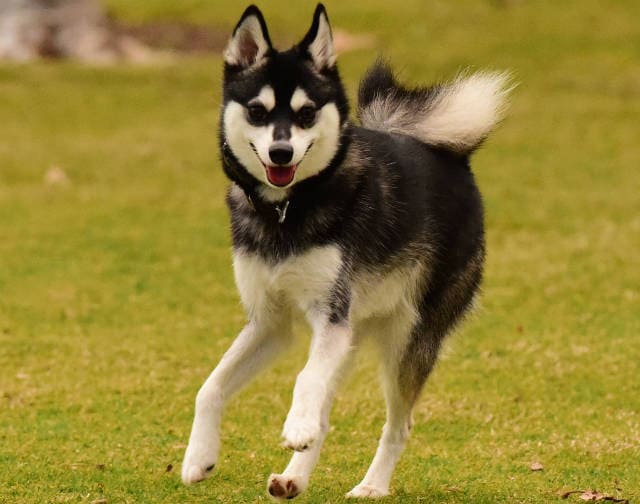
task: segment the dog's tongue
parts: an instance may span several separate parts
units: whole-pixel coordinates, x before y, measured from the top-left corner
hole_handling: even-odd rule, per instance
[[[293,180],[297,166],[296,164],[291,166],[266,166],[268,181],[277,186],[286,186]]]

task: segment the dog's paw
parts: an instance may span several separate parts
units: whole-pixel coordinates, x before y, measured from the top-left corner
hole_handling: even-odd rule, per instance
[[[282,445],[287,448],[297,451],[304,451],[310,447],[320,436],[321,430],[319,423],[314,422],[308,418],[297,419],[288,417],[283,429],[282,435],[283,441]]]
[[[182,475],[181,475],[183,483],[188,485],[196,483],[201,481],[209,477],[215,467],[215,463],[205,467],[198,465],[187,465],[183,463],[182,471]]]
[[[217,442],[207,444],[190,442],[187,448],[182,465],[181,477],[184,484],[193,484],[208,478],[212,473],[217,460],[218,451]]]
[[[346,498],[381,498],[389,495],[388,490],[384,489],[380,489],[370,485],[359,484],[346,494]]]
[[[294,475],[272,474],[268,480],[267,491],[274,499],[292,499],[301,493],[306,489],[307,483],[301,476]]]

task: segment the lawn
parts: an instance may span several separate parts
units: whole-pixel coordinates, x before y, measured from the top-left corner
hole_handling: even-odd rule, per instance
[[[297,347],[230,403],[223,425],[223,446],[215,474],[206,482],[187,488],[180,483],[179,470],[191,423],[194,394],[245,321],[233,283],[224,180],[216,147],[221,61],[217,55],[203,55],[157,66],[92,68],[52,61],[21,66],[0,65],[0,503],[135,503],[266,502],[266,476],[283,469],[290,454],[279,446],[279,435],[307,341],[304,327]],[[518,82],[509,116],[472,162],[485,199],[488,234],[488,261],[480,309],[454,334],[415,411],[416,425],[385,502],[508,503],[563,503],[558,490],[591,490],[640,503],[640,83],[640,32],[636,1],[464,1],[326,1],[333,26],[376,36],[374,48],[345,53],[338,61],[351,96],[355,95],[359,76],[380,51],[387,55],[412,83],[454,76],[462,67],[510,69]],[[303,503],[336,503],[362,477],[374,452],[385,415],[370,351],[364,348],[355,370],[340,391],[332,415],[332,429]],[[244,6],[219,1],[107,0],[112,13],[131,22],[182,19],[230,31]],[[314,5],[279,0],[261,3],[275,41],[292,42],[306,30]],[[57,167],[67,175],[63,182],[48,183],[46,173]]]

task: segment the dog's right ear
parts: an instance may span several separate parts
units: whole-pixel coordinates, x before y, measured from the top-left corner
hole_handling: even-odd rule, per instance
[[[264,18],[260,10],[254,5],[250,5],[244,12],[234,30],[231,38],[224,52],[224,60],[226,64],[243,68],[248,68],[256,64],[260,63],[267,53],[271,50],[272,46]]]

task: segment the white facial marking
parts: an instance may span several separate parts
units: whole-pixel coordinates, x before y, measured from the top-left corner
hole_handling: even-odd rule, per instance
[[[245,108],[242,104],[232,101],[226,105],[223,116],[224,134],[228,145],[235,156],[251,175],[264,184],[269,184],[266,175],[264,166],[269,160],[268,150],[273,138],[273,125],[259,126],[252,125],[247,121]]]
[[[313,176],[326,168],[335,155],[338,149],[341,129],[339,111],[334,103],[328,103],[318,110],[316,121],[312,127],[304,129],[294,125],[292,128],[290,142],[294,148],[294,162],[299,164],[295,179],[297,182]]]
[[[267,178],[265,168],[270,163],[269,148],[273,142],[274,125],[254,126],[247,121],[245,106],[233,100],[226,105],[223,114],[223,126],[226,142],[235,156],[251,175],[263,184],[259,192],[270,201],[277,201],[287,198],[288,188],[300,181],[316,175],[328,166],[338,150],[341,130],[340,117],[337,107],[334,103],[328,103],[318,110],[316,121],[310,128],[301,128],[292,124],[290,143],[294,150],[291,165],[298,165],[292,182],[284,188],[272,185]],[[265,86],[254,100],[260,100],[267,108],[272,98],[275,106],[274,90],[269,86]],[[297,96],[292,96],[291,102],[299,103],[304,92],[301,89]]]
[[[271,86],[267,85],[260,90],[260,92],[257,97],[249,101],[249,105],[260,104],[264,106],[267,111],[271,111],[275,106],[276,102],[274,90]]]
[[[315,106],[314,102],[311,100],[303,89],[299,87],[297,87],[294,92],[290,101],[290,106],[293,111],[296,112],[302,108],[303,106],[308,105]]]

